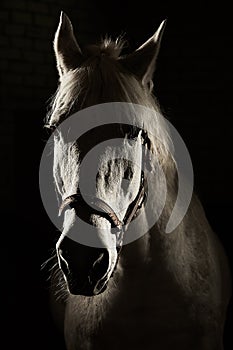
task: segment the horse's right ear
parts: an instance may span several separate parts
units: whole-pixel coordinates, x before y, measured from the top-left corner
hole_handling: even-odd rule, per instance
[[[57,66],[60,77],[65,73],[72,69],[74,69],[78,67],[82,58],[82,54],[73,32],[72,24],[70,20],[67,15],[63,12],[61,12],[59,25],[55,34],[54,43],[54,48],[57,64]]]

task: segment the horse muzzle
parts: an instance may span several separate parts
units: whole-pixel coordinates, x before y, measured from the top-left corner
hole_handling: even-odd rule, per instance
[[[59,264],[67,284],[68,289],[71,294],[79,295],[92,296],[100,294],[106,289],[110,276],[109,272],[110,260],[109,251],[105,248],[95,248],[82,245],[74,241],[67,237],[65,237],[58,248],[57,256]]]

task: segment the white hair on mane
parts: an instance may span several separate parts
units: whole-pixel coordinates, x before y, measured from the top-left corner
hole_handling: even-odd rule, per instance
[[[51,103],[51,108],[46,118],[50,124],[57,124],[73,113],[81,109],[98,104],[108,102],[126,102],[147,107],[154,111],[153,116],[148,117],[138,122],[143,123],[143,129],[147,132],[151,142],[151,151],[157,151],[161,163],[166,163],[167,158],[171,156],[170,152],[173,147],[168,128],[157,101],[151,92],[150,86],[143,86],[139,79],[122,65],[120,53],[125,43],[119,38],[115,41],[109,39],[103,39],[99,45],[92,45],[87,47],[85,51],[85,60],[78,68],[69,71],[60,78],[60,83]],[[155,129],[157,137],[154,137]]]

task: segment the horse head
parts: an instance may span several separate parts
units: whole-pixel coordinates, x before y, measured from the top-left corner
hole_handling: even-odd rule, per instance
[[[90,296],[100,294],[106,289],[108,282],[115,270],[122,241],[122,226],[131,220],[139,206],[139,201],[143,199],[143,166],[144,148],[146,137],[144,131],[137,128],[120,125],[105,125],[91,130],[77,140],[71,140],[67,137],[68,131],[58,126],[76,112],[88,107],[108,102],[126,102],[146,104],[151,95],[152,79],[165,22],[162,23],[154,35],[134,52],[127,55],[121,55],[122,42],[117,41],[105,40],[98,45],[93,45],[81,50],[74,35],[72,24],[66,15],[62,12],[59,25],[55,35],[54,48],[60,82],[58,90],[54,99],[48,122],[49,127],[54,128],[54,162],[53,171],[57,191],[62,200],[61,211],[64,215],[63,232],[56,245],[58,262],[70,293]],[[86,243],[89,236],[92,243],[83,245],[81,236]],[[106,143],[106,136],[116,141]],[[90,151],[95,147],[95,152]]]

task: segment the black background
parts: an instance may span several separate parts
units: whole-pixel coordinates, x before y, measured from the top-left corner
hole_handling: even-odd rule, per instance
[[[134,50],[152,35],[164,17],[168,20],[162,43],[157,69],[154,79],[154,91],[159,100],[165,115],[179,131],[189,149],[193,163],[195,178],[195,188],[205,208],[208,219],[224,246],[232,268],[231,234],[232,230],[232,158],[231,154],[232,130],[232,40],[233,30],[230,7],[225,2],[198,1],[194,2],[162,1],[144,1],[138,4],[133,1],[47,1],[36,2],[49,5],[51,24],[46,27],[46,35],[40,40],[41,48],[44,40],[46,48],[45,53],[49,60],[42,64],[35,58],[36,70],[31,69],[30,78],[34,85],[27,87],[25,81],[27,71],[14,73],[16,77],[21,76],[20,85],[15,89],[16,82],[10,81],[11,68],[6,69],[1,65],[2,80],[1,87],[1,108],[2,176],[1,225],[2,231],[1,262],[3,317],[6,328],[5,333],[8,350],[21,346],[25,349],[64,349],[63,339],[56,330],[49,311],[47,274],[40,271],[40,266],[49,256],[58,234],[46,215],[40,199],[38,183],[38,173],[40,158],[44,145],[42,126],[46,111],[47,100],[56,89],[57,77],[51,42],[58,23],[60,10],[64,10],[72,20],[77,38],[82,48],[83,44],[94,42],[107,33],[114,38],[118,35],[124,33],[129,42],[128,51]],[[232,337],[233,311],[230,305],[225,334],[225,349],[231,349],[233,344]],[[25,8],[18,9],[17,2],[9,1],[2,4],[3,11],[24,12],[33,6],[34,1],[23,1]],[[40,86],[35,83],[46,67],[48,80],[41,80]],[[13,61],[6,48],[5,61]],[[14,23],[14,16],[10,14],[7,21]],[[11,34],[2,28],[2,32],[5,37]],[[29,21],[28,26],[34,27],[34,23]],[[16,59],[21,62],[24,56]]]

